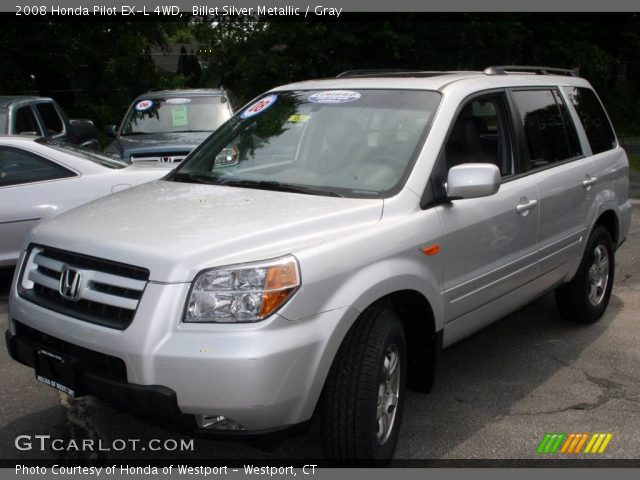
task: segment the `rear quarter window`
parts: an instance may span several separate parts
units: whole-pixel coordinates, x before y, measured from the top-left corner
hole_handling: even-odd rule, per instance
[[[601,103],[593,90],[583,87],[564,87],[565,92],[568,96],[574,107],[582,124],[593,154],[600,153],[615,148],[617,142],[615,133]]]
[[[53,104],[49,103],[43,103],[37,105],[38,111],[43,121],[49,135],[56,135],[62,133],[64,129],[62,121],[58,112]]]

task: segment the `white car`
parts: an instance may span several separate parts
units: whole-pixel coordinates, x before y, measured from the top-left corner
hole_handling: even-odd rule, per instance
[[[163,177],[174,165],[131,165],[126,162],[92,152],[76,146],[31,136],[10,136],[0,135],[0,267],[9,267],[16,264],[24,237],[36,223],[77,206],[106,195]]]

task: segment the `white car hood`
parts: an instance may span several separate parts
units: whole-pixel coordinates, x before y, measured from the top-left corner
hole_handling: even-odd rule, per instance
[[[203,268],[272,258],[290,253],[337,236],[342,236],[381,219],[383,200],[340,198],[224,186],[177,183],[160,180],[105,197],[62,214],[38,225],[28,238],[30,242],[147,268],[151,271],[150,279],[159,282],[188,282]]]

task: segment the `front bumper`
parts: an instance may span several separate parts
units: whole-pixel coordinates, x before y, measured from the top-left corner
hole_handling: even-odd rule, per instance
[[[9,305],[11,331],[8,335],[8,344],[13,357],[28,365],[20,351],[34,347],[17,347],[21,341],[19,324],[78,348],[122,361],[124,376],[115,383],[98,378],[95,371],[84,374],[82,381],[89,379],[92,388],[86,388],[86,393],[117,403],[141,404],[143,412],[150,412],[146,406],[149,402],[163,405],[159,414],[163,416],[186,415],[211,415],[228,417],[249,431],[265,431],[302,423],[311,418],[333,358],[346,331],[358,313],[350,308],[333,310],[295,322],[289,321],[277,315],[256,324],[187,324],[179,322],[190,284],[158,284],[150,282],[146,288],[133,322],[126,330],[117,330],[92,324],[48,310],[19,297],[13,285]]]
[[[123,407],[134,413],[170,418],[181,419],[181,413],[178,407],[176,393],[166,387],[158,386],[146,386],[127,383],[119,374],[119,363],[117,359],[81,348],[43,334],[21,324],[17,326],[20,333],[14,334],[8,330],[5,335],[7,349],[11,357],[16,361],[32,368],[36,367],[36,352],[40,347],[52,348],[65,354],[72,355],[81,361],[81,367],[78,373],[78,382],[82,391],[86,394],[92,395]]]

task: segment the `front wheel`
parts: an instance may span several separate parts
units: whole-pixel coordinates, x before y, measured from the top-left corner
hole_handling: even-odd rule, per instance
[[[597,226],[593,231],[587,243],[586,249],[577,273],[571,281],[557,288],[555,294],[556,304],[561,314],[565,319],[579,323],[594,323],[603,315],[609,303],[614,279],[615,267],[615,258],[613,248],[613,241],[608,231],[603,226]]]
[[[361,460],[386,462],[392,458],[398,438],[403,406],[406,371],[406,346],[403,327],[395,314],[389,310],[373,308],[363,313],[347,334],[335,358],[325,385],[321,407],[323,446],[328,457],[334,460],[345,461]]]

